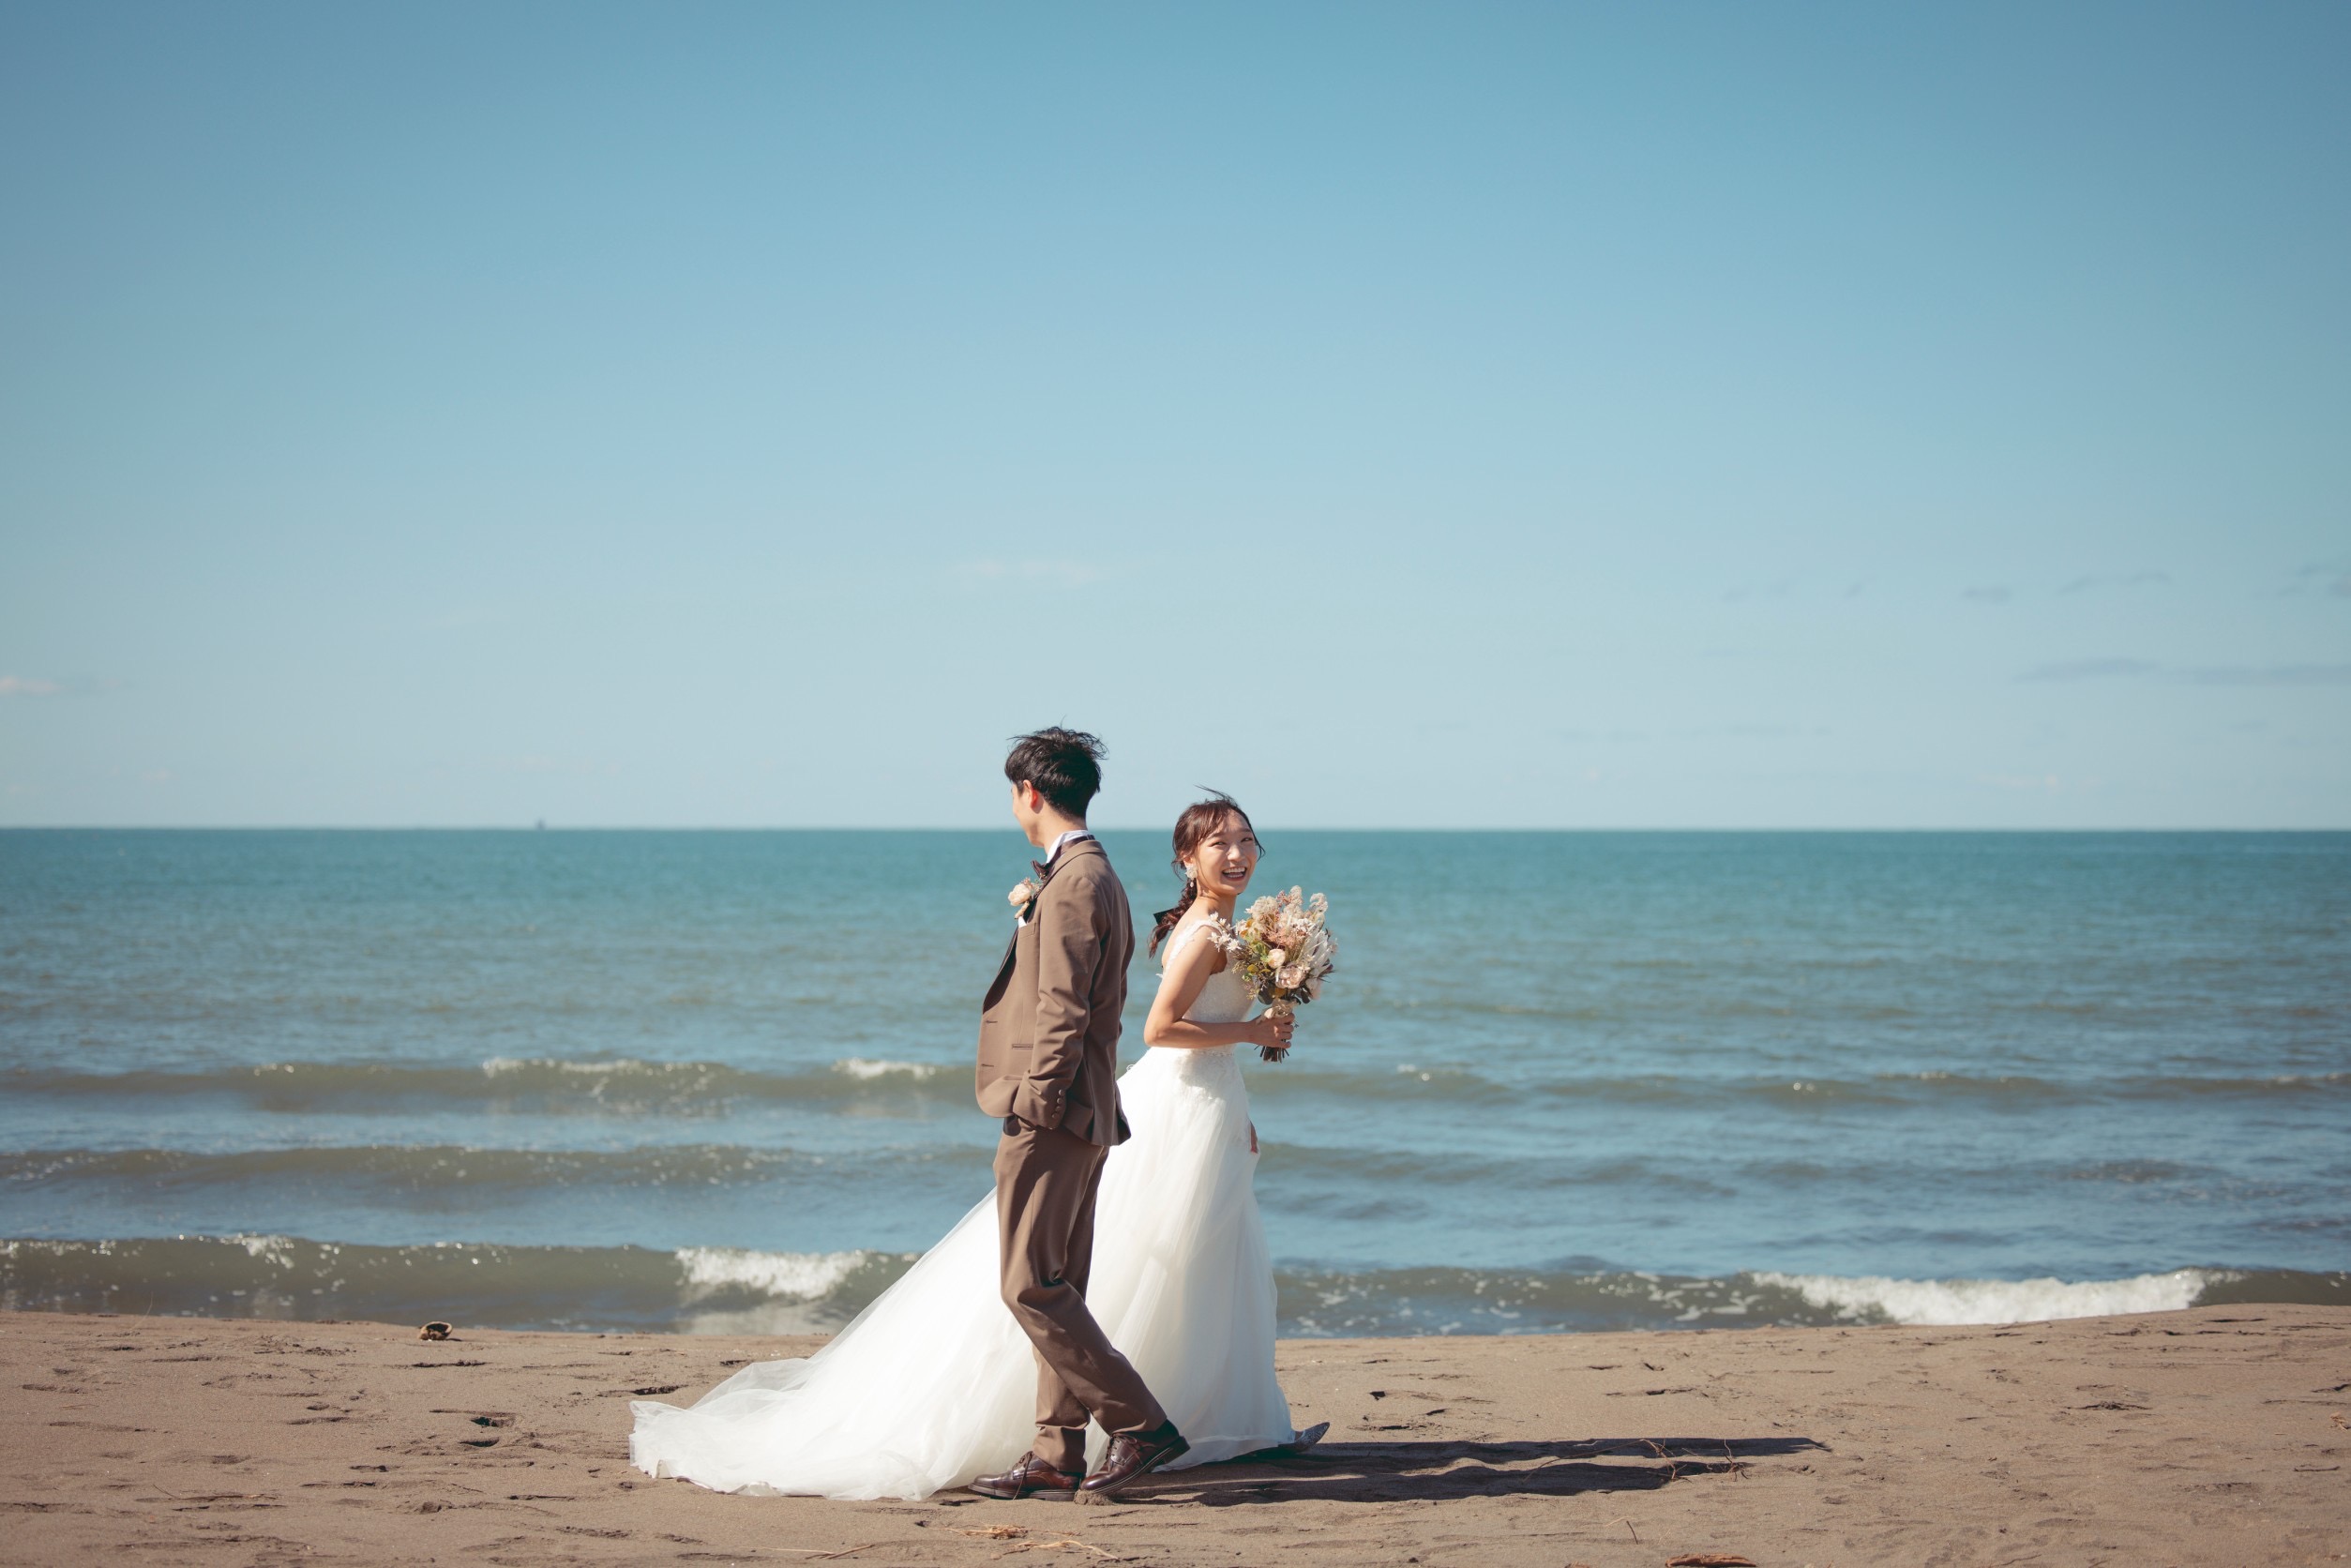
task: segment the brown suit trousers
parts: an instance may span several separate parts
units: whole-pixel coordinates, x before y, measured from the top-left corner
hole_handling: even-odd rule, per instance
[[[1092,1259],[1095,1193],[1108,1148],[1127,1136],[1116,1089],[1117,1048],[1133,939],[1128,903],[1098,842],[1067,843],[1048,868],[1026,923],[1017,929],[984,1008],[976,1081],[979,1103],[1005,1127],[995,1158],[1002,1298],[1032,1342],[1039,1370],[1035,1455],[1065,1473],[1082,1470],[1089,1417],[1112,1433],[1154,1430],[1167,1419],[1146,1385],[1096,1323],[1083,1300]]]
[[[1111,1433],[1153,1431],[1166,1423],[1165,1413],[1143,1381],[1093,1318],[1084,1298],[1092,1260],[1095,1198],[1108,1150],[1061,1130],[1032,1127],[1013,1118],[999,1144],[995,1161],[1004,1301],[1032,1342],[1038,1367],[1035,1455],[1064,1473],[1082,1472],[1089,1416]]]

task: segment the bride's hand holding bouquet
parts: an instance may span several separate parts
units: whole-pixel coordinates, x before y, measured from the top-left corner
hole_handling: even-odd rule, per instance
[[[1260,1020],[1273,1038],[1258,1040],[1263,1061],[1277,1062],[1287,1058],[1295,1008],[1319,998],[1323,980],[1334,971],[1336,943],[1326,928],[1327,898],[1319,892],[1308,897],[1296,886],[1283,893],[1256,899],[1243,918],[1234,923],[1217,922],[1213,938],[1226,956],[1227,961],[1266,1010]]]
[[[1278,1061],[1287,1056],[1295,1028],[1294,1013],[1268,1011],[1243,1022],[1241,1028],[1245,1034],[1242,1043],[1257,1046],[1263,1061]]]

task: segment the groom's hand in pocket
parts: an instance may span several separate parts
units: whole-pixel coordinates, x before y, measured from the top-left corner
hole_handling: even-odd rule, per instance
[[[1012,1107],[1013,1117],[1037,1130],[1049,1130],[1060,1126],[1066,1113],[1067,1086],[1058,1082],[1042,1082],[1031,1078],[1016,1087]]]

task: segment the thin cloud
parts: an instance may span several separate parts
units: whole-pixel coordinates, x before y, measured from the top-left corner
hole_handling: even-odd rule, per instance
[[[2279,596],[2296,596],[2310,592],[2336,597],[2351,597],[2351,554],[2309,563],[2289,572],[2290,583],[2275,592]]]
[[[122,684],[119,680],[75,677],[57,679],[13,675],[0,675],[0,700],[13,698],[88,697],[121,689]]]
[[[2155,679],[2170,683],[2241,686],[2305,686],[2351,685],[2351,663],[2214,666],[2167,668],[2149,661],[2127,658],[2106,658],[2043,664],[2023,672],[2016,679],[2026,682],[2065,682],[2105,679]]]
[[[1966,600],[1992,604],[2004,603],[2012,596],[2012,590],[2004,585],[1978,585],[1963,589],[1961,596]]]
[[[2261,666],[2223,666],[2185,669],[2175,672],[2175,678],[2194,684],[2237,686],[2298,686],[2351,684],[2351,663],[2329,664],[2294,664]]]
[[[2125,658],[2106,658],[2043,664],[2023,673],[2017,678],[2022,681],[2043,682],[2064,682],[2097,679],[2142,676],[2155,672],[2160,667],[2148,661]]]
[[[2125,588],[2170,583],[2171,580],[2167,573],[2151,569],[2123,574],[2096,574],[2080,577],[2065,584],[2058,592],[2072,594],[2100,588]]]

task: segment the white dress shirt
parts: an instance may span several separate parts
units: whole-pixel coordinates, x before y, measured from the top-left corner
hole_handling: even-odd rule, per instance
[[[1044,864],[1049,867],[1064,846],[1072,842],[1094,837],[1090,830],[1081,828],[1066,831],[1058,837],[1045,856]]]

